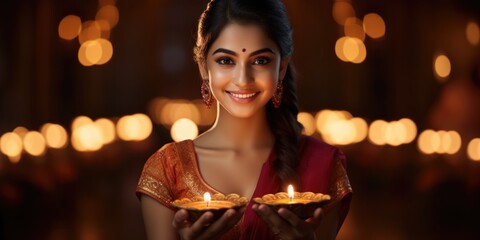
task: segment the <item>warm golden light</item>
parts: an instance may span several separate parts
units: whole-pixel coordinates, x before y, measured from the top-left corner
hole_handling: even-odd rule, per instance
[[[58,149],[63,148],[67,145],[68,141],[68,136],[66,131],[61,125],[57,124],[55,124],[47,123],[42,126],[40,131],[44,137],[46,142],[47,147]]]
[[[346,58],[348,61],[352,61],[358,57],[360,52],[360,50],[356,40],[353,38],[348,37],[345,41],[343,48],[343,53]]]
[[[430,129],[427,129],[420,134],[418,138],[418,147],[420,151],[426,154],[431,154],[435,152],[438,148],[440,145],[440,138],[436,132]]]
[[[335,120],[327,123],[326,129],[322,134],[322,136],[327,143],[335,145],[347,145],[353,143],[357,133],[354,125],[351,121],[347,120]]]
[[[115,27],[117,24],[119,20],[119,13],[117,7],[113,5],[103,5],[98,11],[95,18],[97,20],[104,20],[108,22],[109,24],[110,29]]]
[[[85,46],[85,56],[88,61],[89,62],[93,64],[97,64],[100,60],[102,57],[102,45],[96,40],[90,40],[83,43],[82,46]]]
[[[333,5],[332,14],[334,19],[338,24],[343,26],[344,25],[346,20],[351,17],[355,17],[355,11],[350,2],[344,1],[335,1]]]
[[[294,190],[292,185],[290,185],[292,184],[288,185],[287,192],[289,200],[292,201],[294,197]]]
[[[12,132],[18,134],[18,135],[22,140],[24,137],[29,131],[28,129],[22,126],[19,126],[15,128]]]
[[[82,43],[78,51],[77,57],[81,65],[86,66],[86,67],[94,65],[95,64],[88,59],[86,54],[89,44]]]
[[[352,38],[355,42],[357,46],[356,48],[358,49],[358,53],[355,58],[352,59],[351,62],[357,64],[361,63],[366,59],[367,53],[367,51],[364,42],[357,38]]]
[[[108,144],[114,141],[116,136],[115,124],[110,120],[105,118],[102,118],[95,120],[94,124],[99,128],[102,134],[102,143],[105,144],[103,145]]]
[[[198,108],[193,104],[185,100],[172,100],[167,102],[162,109],[161,114],[161,120],[162,124],[168,126],[173,124],[177,120],[182,118],[186,118],[190,119],[197,124],[200,122],[200,113]]]
[[[85,66],[100,65],[104,64],[110,60],[113,54],[113,47],[110,41],[102,38],[99,38],[94,40],[89,40],[83,43],[80,47],[78,51],[78,59],[81,64]]]
[[[473,21],[471,21],[467,24],[466,31],[466,37],[469,43],[475,46],[476,46],[479,44],[480,40],[480,31],[479,27],[477,23]]]
[[[385,23],[381,16],[375,13],[369,13],[364,16],[363,21],[363,28],[366,34],[370,37],[375,39],[376,38],[380,38],[384,36],[385,34],[386,28]]]
[[[101,37],[101,28],[97,21],[87,21],[82,24],[82,29],[79,35],[78,36],[79,43],[82,44],[90,40],[94,40]]]
[[[46,147],[45,139],[41,133],[36,131],[29,131],[25,136],[23,140],[23,143],[25,151],[31,155],[35,156],[39,156],[45,153]]]
[[[336,41],[335,48],[335,52],[337,57],[341,60],[345,62],[349,62],[349,61],[346,57],[344,53],[344,47],[345,43],[348,38],[349,37],[341,37]]]
[[[178,120],[172,125],[170,132],[172,139],[177,142],[182,141],[188,139],[193,139],[198,136],[198,128],[196,124],[191,120],[186,118],[182,118]]]
[[[467,154],[470,159],[474,161],[480,161],[480,138],[473,138],[469,143],[467,149]]]
[[[338,39],[335,46],[335,52],[338,58],[343,61],[346,62],[350,62],[358,64],[359,63],[363,62],[366,58],[367,53],[365,45],[362,40],[361,40],[357,38],[347,37],[343,37],[339,39]]]
[[[150,136],[152,132],[153,128],[153,124],[148,116],[144,114],[139,113],[137,114],[125,116],[119,119],[118,123],[116,128],[118,137],[125,141],[139,141],[144,140]]]
[[[112,58],[113,54],[113,47],[110,41],[106,39],[102,38],[97,39],[94,41],[97,41],[101,48],[101,55],[100,59],[96,62],[97,65],[101,65],[106,63]]]
[[[457,131],[449,131],[451,141],[450,148],[446,150],[448,154],[454,154],[458,152],[462,146],[462,139]]]
[[[365,39],[365,33],[362,26],[362,20],[359,19],[355,17],[349,17],[351,18],[347,18],[345,22],[344,29],[345,36],[346,36],[359,39],[362,41]]]
[[[72,122],[71,127],[72,131],[84,125],[93,123],[92,119],[86,116],[77,116]]]
[[[406,118],[403,118],[398,121],[398,122],[404,125],[406,131],[406,135],[404,141],[402,142],[406,144],[412,142],[415,138],[417,134],[417,128],[415,123],[410,119]]]
[[[394,146],[398,146],[405,142],[407,135],[407,131],[405,126],[401,123],[397,121],[393,121],[388,123],[386,128],[385,131],[385,139],[387,144]]]
[[[72,40],[78,36],[82,28],[81,18],[75,15],[68,15],[63,18],[60,22],[58,28],[58,33],[61,39]]]
[[[97,151],[103,147],[103,138],[101,130],[92,122],[88,123],[84,123],[77,127],[73,128],[72,132],[71,141],[73,148],[79,151],[84,152]]]
[[[206,208],[207,207],[210,205],[211,201],[211,196],[209,192],[205,192],[203,197],[206,204]]]
[[[304,128],[303,130],[303,134],[310,136],[314,134],[316,132],[315,119],[312,114],[311,114],[307,112],[300,112],[297,116],[297,120],[301,123]]]
[[[376,120],[370,124],[369,132],[368,133],[368,137],[369,141],[376,145],[385,145],[386,141],[385,136],[388,124],[386,121],[382,120]]]
[[[326,109],[318,112],[315,117],[316,125],[318,131],[322,134],[328,134],[328,128],[329,130],[328,124],[331,122],[338,120],[345,120],[347,119],[345,114],[339,111],[334,111]]]
[[[437,79],[444,81],[450,74],[451,70],[451,66],[450,61],[448,57],[444,55],[440,55],[436,57],[434,61],[434,72],[437,77]]]
[[[434,131],[429,129],[422,132],[419,137],[418,142],[418,146],[421,151],[426,154],[431,154],[435,153],[444,154],[455,154],[460,150],[461,146],[461,138],[458,132],[454,131],[446,131],[442,130],[438,131]]]
[[[355,137],[353,141],[353,143],[357,143],[362,141],[367,137],[368,133],[368,125],[366,121],[365,120],[361,118],[356,117],[351,119],[350,120],[353,125],[355,129]]]
[[[13,132],[9,132],[4,134],[0,137],[0,148],[1,152],[10,158],[14,159],[18,158],[18,160],[23,150],[23,143],[21,137],[17,134]],[[18,162],[18,161],[14,161],[14,162]]]

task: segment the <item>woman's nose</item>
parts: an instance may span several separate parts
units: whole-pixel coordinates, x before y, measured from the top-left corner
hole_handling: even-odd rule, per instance
[[[237,73],[235,77],[235,84],[238,86],[245,86],[249,84],[251,81],[252,83],[254,79],[252,75],[251,70],[248,65],[244,64],[240,64],[236,66],[238,66]]]

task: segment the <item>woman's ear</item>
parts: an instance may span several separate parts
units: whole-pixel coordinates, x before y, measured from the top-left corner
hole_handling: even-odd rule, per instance
[[[292,56],[286,56],[281,59],[279,73],[279,79],[282,80],[283,80],[286,74],[291,57]]]

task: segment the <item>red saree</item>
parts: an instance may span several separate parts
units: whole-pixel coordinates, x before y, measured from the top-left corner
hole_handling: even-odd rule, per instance
[[[175,210],[170,203],[177,198],[192,197],[196,195],[201,195],[205,192],[215,193],[219,192],[207,184],[203,179],[200,173],[193,143],[190,139],[182,142],[167,144],[149,158],[145,165],[136,189],[137,196],[145,194],[155,199],[168,208]],[[341,226],[348,212],[352,190],[345,170],[346,162],[343,154],[336,148],[310,137],[303,137],[300,143],[300,162],[298,170],[301,180],[302,189],[296,191],[308,191],[331,194],[333,200],[330,205],[341,204],[340,213],[340,220],[337,231]],[[252,202],[250,202],[241,221],[232,229],[225,234],[221,239],[275,239],[274,235],[266,225],[251,209]],[[252,198],[284,190],[280,189],[280,182],[276,176],[271,165],[275,158],[273,151],[267,161],[263,164],[260,176]]]

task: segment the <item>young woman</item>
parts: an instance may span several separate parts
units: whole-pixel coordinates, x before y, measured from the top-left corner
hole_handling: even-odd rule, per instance
[[[145,165],[137,187],[137,193],[141,201],[148,239],[259,239],[334,239],[348,211],[351,189],[345,169],[345,159],[338,149],[313,138],[301,136],[301,126],[296,119],[298,111],[294,77],[290,60],[293,48],[291,27],[283,5],[280,0],[211,0],[199,20],[197,41],[194,52],[203,81],[201,88],[203,100],[209,107],[216,99],[217,115],[215,123],[211,128],[196,139],[167,144],[149,158]],[[250,203],[244,208],[238,211],[230,209],[217,221],[212,222],[212,212],[205,213],[195,222],[188,222],[188,213],[184,210],[176,211],[169,203],[176,199],[201,195],[205,192],[226,194],[235,193],[250,199],[285,190],[287,184],[294,184],[296,191],[308,191],[330,194],[334,200],[323,209],[317,209],[312,213],[313,217],[304,221],[285,208],[275,212],[267,206]]]

